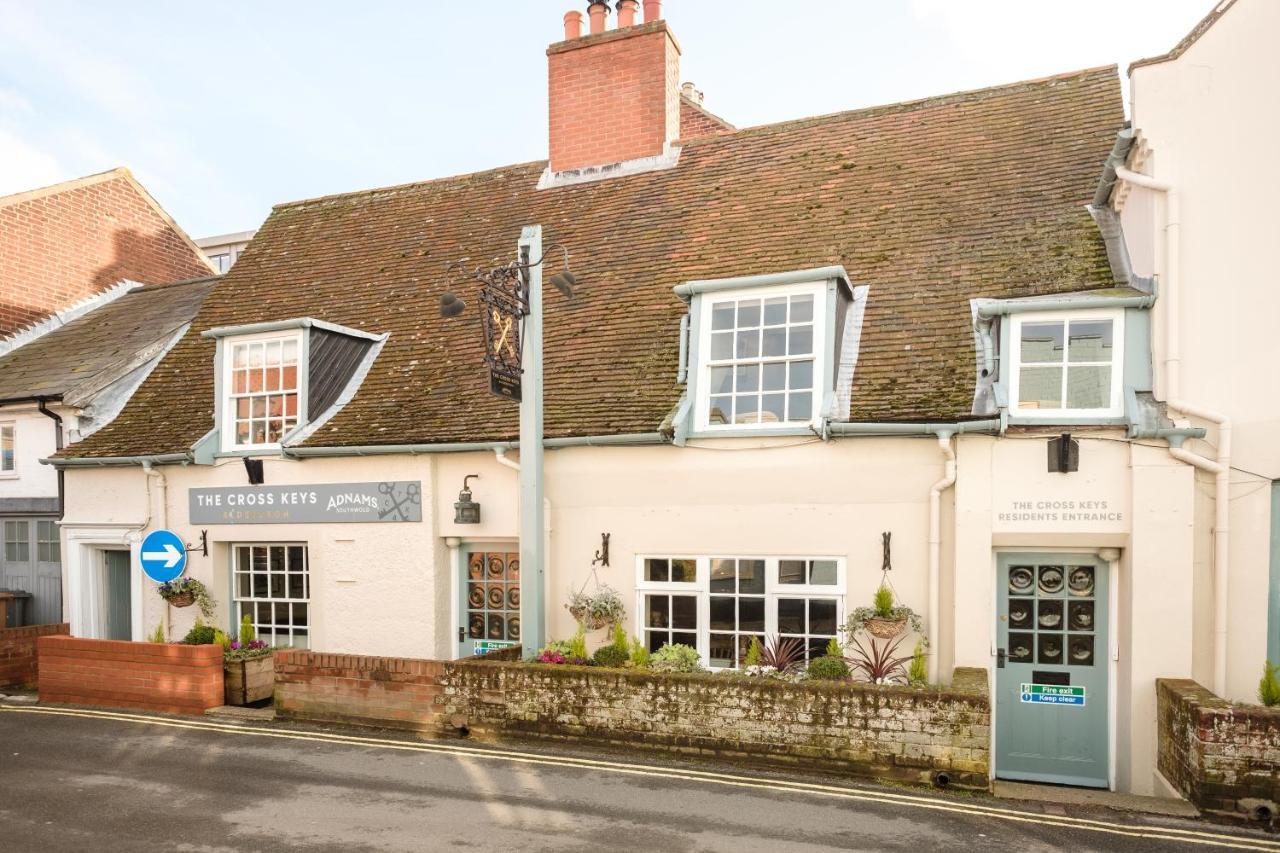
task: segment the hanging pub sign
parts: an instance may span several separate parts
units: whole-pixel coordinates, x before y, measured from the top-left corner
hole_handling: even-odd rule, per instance
[[[422,518],[421,481],[384,481],[379,482],[294,485],[271,485],[193,488],[189,490],[189,515],[191,524],[247,524],[393,522],[420,522]]]
[[[490,269],[481,275],[483,283],[479,294],[486,347],[486,363],[489,367],[491,392],[507,399],[522,401],[521,323],[529,312],[527,278],[527,268],[520,262]]]

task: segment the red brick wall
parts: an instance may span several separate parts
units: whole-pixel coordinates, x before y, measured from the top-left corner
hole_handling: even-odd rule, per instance
[[[19,686],[36,685],[38,672],[37,641],[39,637],[48,635],[69,634],[69,625],[65,623],[0,629],[0,688]]]
[[[662,21],[558,43],[549,48],[549,95],[550,169],[555,172],[610,164],[662,154],[665,143],[676,140],[680,131],[679,80],[679,49]]]
[[[301,650],[275,652],[275,707],[282,715],[305,719],[421,730],[434,728],[442,690],[438,683],[444,664],[438,661],[327,654]]]
[[[714,135],[732,132],[734,128],[720,119],[686,100],[681,98],[680,126],[679,139],[692,139],[703,136]]]
[[[0,335],[8,334],[127,279],[145,284],[159,284],[212,275],[198,251],[138,191],[123,170],[102,180],[14,200],[0,199]]]
[[[132,708],[173,713],[202,714],[206,709],[223,705],[223,672],[222,649],[215,645],[200,646],[83,639],[63,636],[49,636],[38,639],[40,702],[46,702]]]

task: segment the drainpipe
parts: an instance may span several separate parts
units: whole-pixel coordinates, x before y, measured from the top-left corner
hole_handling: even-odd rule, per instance
[[[158,524],[159,529],[167,529],[167,481],[164,472],[154,467],[151,461],[143,461],[142,466],[147,486],[146,492],[147,500],[146,516],[139,528],[139,536],[149,528],[156,517],[154,510],[154,502],[150,486],[154,480],[156,488],[156,494],[159,504]],[[172,639],[171,607],[166,604],[163,611],[164,632],[166,637]]]
[[[1164,274],[1162,286],[1164,300],[1165,352],[1164,398],[1168,407],[1185,415],[1212,422],[1217,428],[1217,460],[1211,460],[1182,448],[1182,437],[1170,437],[1170,453],[1174,458],[1215,475],[1215,522],[1213,532],[1214,553],[1213,560],[1214,584],[1213,605],[1214,693],[1225,697],[1227,664],[1227,600],[1229,585],[1229,566],[1231,421],[1226,414],[1182,400],[1180,396],[1180,195],[1172,184],[1118,166],[1115,171],[1117,179],[1157,192],[1163,200],[1163,240]]]
[[[940,639],[938,623],[940,610],[941,537],[941,494],[955,484],[957,476],[955,456],[951,432],[943,430],[937,433],[938,446],[944,458],[944,475],[930,488],[929,525],[928,607],[927,616],[928,629],[934,636],[935,647],[928,657],[928,675],[930,683],[936,683],[938,676],[937,643]]]
[[[41,397],[36,400],[39,412],[54,421],[55,427],[55,447],[57,452],[64,449],[64,431],[63,418],[48,408],[48,399]],[[65,474],[62,468],[58,468],[57,476],[58,521],[62,521],[65,511]]]
[[[507,447],[503,446],[495,446],[493,449],[496,461],[502,465],[518,472],[520,471],[520,464],[510,459],[506,456],[507,451]]]

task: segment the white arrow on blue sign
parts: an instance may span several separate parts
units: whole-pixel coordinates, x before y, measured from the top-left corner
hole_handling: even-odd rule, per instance
[[[186,546],[183,540],[171,531],[162,529],[151,532],[143,541],[140,551],[140,559],[143,571],[150,578],[158,583],[165,583],[180,577],[186,568]]]

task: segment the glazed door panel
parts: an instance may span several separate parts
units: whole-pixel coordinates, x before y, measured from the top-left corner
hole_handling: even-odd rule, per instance
[[[520,556],[518,551],[478,550],[463,552],[460,613],[461,623],[458,640],[458,657],[467,657],[485,651],[517,644],[520,639]]]
[[[1108,564],[1093,556],[1050,554],[1001,555],[998,562],[998,651],[996,675],[996,774],[999,778],[1105,788],[1109,783]]]

